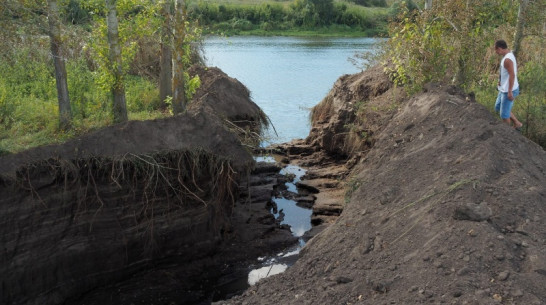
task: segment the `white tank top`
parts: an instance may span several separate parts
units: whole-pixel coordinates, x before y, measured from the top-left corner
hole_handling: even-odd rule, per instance
[[[509,88],[509,75],[508,71],[504,66],[504,62],[507,58],[511,60],[513,64],[513,66],[515,77],[513,86],[512,91],[518,89],[519,85],[517,77],[517,66],[516,59],[512,52],[508,52],[502,59],[500,63],[500,85],[498,86],[498,90],[502,92],[508,92]]]

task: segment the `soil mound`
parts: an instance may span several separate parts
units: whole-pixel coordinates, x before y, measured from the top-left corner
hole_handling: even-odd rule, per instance
[[[54,158],[70,160],[84,159],[92,157],[121,157],[129,155],[140,155],[173,150],[192,150],[203,149],[225,157],[233,161],[236,168],[241,169],[253,161],[250,154],[243,149],[235,136],[225,129],[216,117],[204,111],[200,111],[164,119],[159,119],[147,121],[131,121],[102,129],[79,138],[70,141],[64,144],[40,147],[17,154],[2,156],[0,160],[0,177],[15,177],[16,170],[22,166],[31,163]]]
[[[263,280],[240,296],[219,304],[504,304],[546,304],[546,288],[543,284],[546,279],[546,154],[543,149],[497,119],[486,109],[454,88],[430,85],[425,91],[396,106],[374,133],[371,148],[353,168],[352,176],[347,179],[347,200],[340,217],[305,246],[297,263],[284,273]],[[337,131],[324,119],[326,130],[316,129],[310,134],[309,143],[318,144],[334,153],[350,154],[334,139],[344,139],[346,130]],[[348,96],[348,101],[354,101],[352,88],[358,87],[358,79],[364,81],[377,73],[376,69],[353,76],[347,76],[336,84],[336,88],[348,88],[345,92],[329,93]],[[352,107],[340,106],[329,108],[349,115]],[[343,102],[339,97],[335,104]],[[329,118],[341,115],[334,113]]]
[[[197,65],[190,70],[190,75],[199,75],[201,80],[201,85],[194,95],[192,102],[188,105],[188,110],[193,110],[205,108],[228,120],[240,128],[250,130],[259,133],[262,127],[267,127],[269,123],[267,116],[250,98],[250,93],[246,87],[238,81],[228,76],[222,71],[215,67],[205,67]]]
[[[231,131],[232,127],[226,120],[246,120],[261,125],[261,111],[248,97],[248,89],[219,71],[212,69],[201,77],[204,85],[197,96],[198,100],[187,114],[150,121],[133,121],[105,128],[63,144],[36,148],[17,154],[0,157],[0,260],[0,304],[103,304],[110,301],[119,304],[130,304],[137,299],[157,301],[196,302],[208,298],[200,292],[186,293],[181,287],[194,287],[196,279],[207,279],[200,267],[215,268],[222,263],[222,257],[215,256],[227,234],[238,234],[231,219],[234,205],[244,187],[239,183],[250,171],[255,163],[250,153],[241,143],[240,136]],[[278,223],[255,225],[256,240],[267,234],[277,237],[276,244],[286,244],[291,237],[288,230],[278,231]],[[265,248],[271,245],[260,240],[258,246]],[[120,285],[101,290],[96,288],[115,284]],[[164,287],[176,287],[180,289],[165,291]],[[161,289],[150,291],[142,287],[152,287]],[[270,213],[264,208],[257,215]],[[164,266],[177,266],[170,269]]]
[[[321,150],[332,156],[343,158],[357,155],[361,152],[367,151],[373,144],[375,134],[385,126],[386,122],[394,113],[398,104],[405,98],[405,93],[401,88],[395,87],[384,73],[382,66],[376,66],[363,73],[342,76],[335,84],[333,88],[319,104],[313,108],[311,113],[312,125],[310,133],[306,140],[307,144],[312,146],[317,150]]]

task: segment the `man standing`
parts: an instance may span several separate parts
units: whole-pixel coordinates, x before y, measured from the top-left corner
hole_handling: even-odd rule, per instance
[[[495,43],[495,50],[496,54],[504,56],[503,57],[500,63],[500,74],[498,88],[499,93],[495,105],[495,110],[500,113],[501,120],[510,125],[512,124],[515,129],[519,131],[523,124],[517,119],[511,111],[515,97],[519,95],[519,85],[517,77],[517,66],[516,59],[512,52],[508,49],[507,44],[504,40],[497,40]]]

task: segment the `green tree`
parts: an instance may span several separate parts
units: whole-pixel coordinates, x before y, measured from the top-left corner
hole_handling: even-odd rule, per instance
[[[184,65],[185,58],[189,55],[185,53],[185,22],[186,24],[185,15],[185,5],[184,0],[176,0],[175,14],[174,19],[174,43],[173,72],[172,84],[173,92],[172,106],[174,114],[182,113],[185,109],[187,104],[185,88]]]
[[[128,119],[127,112],[131,101],[127,101],[125,89],[126,85],[126,77],[135,61],[135,57],[140,47],[140,43],[146,37],[154,37],[159,27],[160,19],[156,15],[156,3],[150,1],[140,0],[89,0],[85,5],[85,9],[90,11],[94,17],[91,36],[88,47],[91,54],[91,58],[99,73],[98,82],[102,90],[109,93],[112,100],[112,110],[114,122],[123,122]]]
[[[121,48],[119,40],[119,30],[116,5],[117,0],[106,0],[107,18],[107,27],[109,50],[109,55],[110,65],[112,68],[113,78],[113,82],[111,85],[111,90],[113,98],[113,114],[115,123],[124,122],[128,120],[125,91],[122,63]]]
[[[334,10],[334,7],[333,0],[309,0],[313,5],[315,14],[317,15],[318,20],[316,20],[316,23],[320,25],[328,25],[332,23],[332,19]]]
[[[173,34],[172,23],[174,2],[171,0],[162,0],[161,14],[163,18],[163,24],[161,30],[161,36],[160,67],[159,83],[160,99],[160,109],[167,109],[166,101],[168,97],[172,97],[172,38]]]
[[[63,57],[61,50],[62,43],[60,27],[59,12],[56,0],[48,0],[48,7],[49,31],[51,50],[54,64],[59,108],[59,123],[61,129],[68,129],[70,126],[72,118],[72,113],[70,103],[67,81],[67,74]]]
[[[328,25],[332,23],[334,10],[333,0],[295,0],[291,5],[292,13],[297,25],[308,27],[313,27],[319,25]]]

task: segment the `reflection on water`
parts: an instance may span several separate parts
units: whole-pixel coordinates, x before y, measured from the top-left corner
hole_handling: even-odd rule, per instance
[[[283,197],[273,197],[272,200],[276,205],[276,209],[271,211],[280,223],[289,225],[293,235],[299,237],[299,243],[285,253],[280,253],[275,256],[267,258],[262,257],[258,259],[260,266],[250,271],[247,281],[249,285],[253,285],[261,279],[276,274],[282,273],[297,260],[298,254],[305,243],[301,237],[311,228],[311,224],[310,220],[312,213],[312,209],[300,207],[295,200],[290,199]],[[299,182],[306,172],[303,168],[293,165],[286,165],[279,173],[291,178],[291,182],[286,182],[287,190],[297,195],[297,188],[295,183]],[[274,157],[255,157],[256,161],[275,162]]]
[[[274,214],[277,219],[281,214],[284,218],[281,224],[286,224],[290,225],[293,235],[297,237],[301,237],[307,231],[311,228],[310,218],[312,214],[312,210],[310,209],[300,207],[296,205],[296,201],[284,198],[274,198],[273,200],[277,205],[278,212]]]
[[[280,171],[280,174],[288,176],[292,176],[294,177],[292,182],[289,182],[285,183],[285,184],[290,192],[297,193],[297,189],[295,184],[300,181],[301,181],[301,177],[305,175],[306,171],[300,167],[293,165],[288,165]]]
[[[276,161],[273,156],[255,156],[254,159],[256,162],[260,162],[273,163]]]
[[[257,269],[253,270],[249,273],[248,280],[249,285],[253,285],[263,278],[284,272],[288,267],[287,265],[283,264],[272,264],[274,265],[264,267]]]
[[[277,213],[273,213],[277,219],[282,215],[283,219],[280,224],[289,224],[293,235],[297,237],[302,237],[305,232],[311,229],[310,219],[312,214],[312,210],[298,206],[296,201],[282,197],[271,199],[277,204]],[[293,181],[284,183],[286,184],[288,192],[297,193],[297,188],[295,184],[301,180],[301,177],[305,175],[306,171],[298,166],[292,165],[288,165],[280,171],[280,174],[293,177]]]
[[[355,53],[372,52],[380,40],[373,38],[305,38],[283,37],[209,37],[204,40],[204,48],[207,65],[219,67],[230,76],[240,80],[250,91],[253,99],[270,118],[278,133],[278,137],[271,131],[265,144],[287,142],[296,138],[305,138],[310,131],[309,110],[324,98],[335,82],[341,75],[357,73],[359,69],[350,63],[348,58],[354,57]]]

